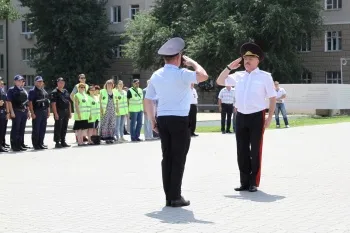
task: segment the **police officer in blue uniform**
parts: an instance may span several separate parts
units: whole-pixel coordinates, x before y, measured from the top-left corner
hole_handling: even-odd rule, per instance
[[[43,85],[43,79],[40,75],[35,78],[35,86],[29,92],[28,98],[29,102],[29,109],[31,114],[32,122],[32,144],[35,150],[46,149],[48,148],[44,144],[45,132],[46,134],[47,119],[50,115],[49,102],[49,98],[48,93],[44,90]]]
[[[165,66],[154,72],[150,80],[144,102],[145,106],[145,110],[152,123],[153,130],[159,132],[163,157],[162,164],[162,168],[163,186],[166,198],[166,206],[177,207],[187,206],[191,203],[182,197],[181,192],[181,187],[187,154],[190,146],[190,142],[191,138],[190,133],[189,114],[192,95],[191,84],[205,81],[209,78],[206,72],[197,62],[186,56],[182,56],[182,51],[186,45],[182,38],[177,37],[169,40],[159,49],[158,54],[162,56],[165,62]],[[158,101],[157,112],[157,118],[155,118],[153,100],[157,97]],[[179,68],[181,63],[195,70],[191,71],[185,68]]]
[[[69,119],[72,117],[71,111],[70,94],[65,88],[65,79],[61,77],[57,79],[57,86],[50,94],[50,100],[55,121],[54,128],[54,134],[55,148],[70,147],[66,142],[66,136]]]
[[[20,75],[16,75],[14,78],[15,85],[8,90],[7,95],[7,103],[9,108],[10,114],[12,121],[12,126],[10,139],[11,143],[11,147],[13,151],[25,151],[28,149],[24,144],[24,136],[27,119],[31,118],[28,111],[28,99],[27,92],[23,88],[23,84],[24,78]]]
[[[6,93],[4,89],[4,84],[1,77],[0,78],[0,152],[8,152],[7,148],[5,141],[5,137],[7,128],[7,124],[9,116],[8,106],[6,102]]]

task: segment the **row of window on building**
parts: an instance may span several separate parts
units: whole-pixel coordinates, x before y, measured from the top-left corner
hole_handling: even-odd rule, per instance
[[[325,51],[338,51],[342,50],[342,31],[327,31],[325,34]],[[306,35],[301,38],[301,42],[298,47],[298,51],[303,52],[310,52],[311,50],[311,36]]]

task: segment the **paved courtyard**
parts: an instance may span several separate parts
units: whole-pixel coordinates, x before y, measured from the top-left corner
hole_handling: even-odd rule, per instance
[[[192,202],[189,207],[175,209],[164,206],[165,202],[162,188],[160,164],[161,158],[159,141],[85,147],[34,152],[0,154],[0,233],[7,233],[79,233],[93,233],[106,232],[121,233],[186,232],[190,233],[201,232],[223,233],[228,232],[285,232],[298,233],[323,232],[327,233],[350,232],[350,162],[349,141],[350,123],[272,130],[266,131],[264,147],[261,186],[258,193],[236,192],[232,189],[239,184],[234,135],[210,134],[203,134],[193,139],[187,162],[183,183],[183,195]],[[74,142],[74,134],[69,134],[69,141]],[[29,145],[30,135],[26,135],[26,141]],[[47,135],[47,141],[52,140],[52,135]]]

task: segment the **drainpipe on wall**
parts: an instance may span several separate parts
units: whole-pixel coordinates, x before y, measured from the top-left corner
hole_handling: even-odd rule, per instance
[[[8,33],[9,29],[9,21],[6,17],[5,23],[6,31],[5,41],[6,40],[5,44],[6,50],[5,52],[6,56],[6,78],[7,90],[9,87],[9,57],[8,59],[9,55],[9,31]]]

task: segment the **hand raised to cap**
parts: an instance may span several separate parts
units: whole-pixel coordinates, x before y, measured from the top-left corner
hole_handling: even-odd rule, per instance
[[[232,62],[228,65],[230,68],[230,69],[234,70],[240,67],[242,65],[240,63],[242,59],[241,57],[237,59]]]
[[[192,59],[187,56],[183,55],[182,58],[183,56],[183,64],[187,66],[192,67],[196,62]]]

